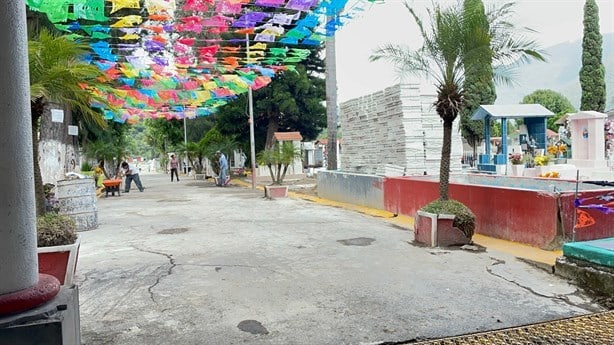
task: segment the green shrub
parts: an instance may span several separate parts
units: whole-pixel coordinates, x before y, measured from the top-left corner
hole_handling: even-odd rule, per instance
[[[64,245],[73,244],[76,240],[77,236],[76,231],[76,224],[74,220],[68,216],[50,212],[37,218],[37,241],[38,247],[44,247]]]
[[[460,202],[455,200],[448,200],[444,201],[440,200],[436,200],[424,206],[420,209],[423,211],[435,214],[452,214],[456,216],[454,220],[453,225],[462,231],[469,239],[473,236],[475,228],[475,216],[469,208]]]
[[[81,167],[81,171],[84,172],[88,172],[93,170],[93,168],[91,164],[87,162],[82,162]]]

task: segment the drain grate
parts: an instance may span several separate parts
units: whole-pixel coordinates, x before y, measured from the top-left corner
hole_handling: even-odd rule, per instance
[[[519,345],[550,344],[583,344],[587,345],[604,344],[614,344],[614,311],[598,313],[559,320],[500,330],[439,339],[415,343],[416,344],[445,345],[467,344],[502,345],[515,344]]]

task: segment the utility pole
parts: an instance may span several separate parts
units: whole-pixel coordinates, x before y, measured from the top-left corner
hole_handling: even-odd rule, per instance
[[[335,35],[331,35],[325,44],[326,55],[325,58],[326,70],[325,74],[326,78],[326,98],[327,120],[327,133],[328,137],[327,152],[327,170],[337,170],[337,114],[338,110],[337,103],[337,91],[336,68]],[[329,16],[329,20],[333,19]]]
[[[253,100],[252,89],[251,84],[248,89],[248,98],[249,118],[250,140],[250,147],[251,173],[251,185],[253,190],[257,189],[256,188],[256,165],[255,142],[254,126],[253,109]],[[247,56],[249,60],[250,54],[250,49],[249,36],[246,32],[246,46]]]

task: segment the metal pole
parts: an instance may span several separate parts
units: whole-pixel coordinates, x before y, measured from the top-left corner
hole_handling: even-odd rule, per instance
[[[256,165],[255,142],[254,129],[253,106],[253,102],[252,89],[249,85],[248,92],[248,101],[249,115],[250,137],[250,151],[251,167],[251,171],[252,189],[256,189]],[[249,36],[250,35],[246,34],[246,47],[248,62],[249,64],[249,54],[250,50]]]
[[[186,177],[188,174],[188,165],[187,146],[187,130],[185,114],[183,119],[184,131],[184,147],[186,150],[184,158],[185,171]]]
[[[575,205],[578,198],[578,194],[579,176],[579,170],[577,170],[576,181],[576,185],[574,199],[574,210],[573,219],[572,238],[572,242],[575,242],[576,227],[577,217],[577,209],[579,205]]]

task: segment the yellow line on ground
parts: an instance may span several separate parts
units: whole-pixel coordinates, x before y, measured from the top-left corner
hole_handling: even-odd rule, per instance
[[[554,266],[557,257],[559,257],[563,255],[561,250],[549,251],[521,243],[504,240],[490,237],[479,234],[474,234],[473,241],[481,246],[491,249],[510,254],[516,257],[521,258],[550,266]]]
[[[554,266],[557,257],[562,256],[562,250],[549,251],[521,243],[503,240],[490,237],[479,234],[474,234],[473,241],[477,244],[486,248],[510,254],[516,257],[528,260],[536,263],[550,266]],[[399,215],[386,211],[377,209],[324,199],[319,197],[298,192],[292,192],[288,191],[288,196],[314,202],[319,204],[347,209],[383,219],[400,227],[409,230],[413,230],[414,218],[404,215]],[[251,183],[236,179],[232,182],[245,187],[251,187]],[[263,186],[257,186],[258,190],[263,190]]]

